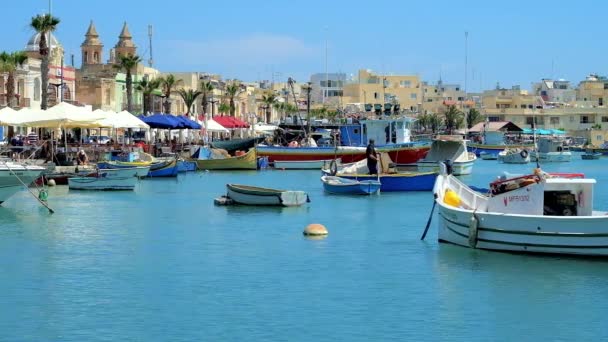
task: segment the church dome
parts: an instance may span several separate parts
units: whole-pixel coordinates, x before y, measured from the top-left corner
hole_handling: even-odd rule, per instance
[[[39,51],[40,33],[36,33],[31,37],[26,46],[25,51],[28,51],[35,52]],[[61,47],[60,43],[55,36],[51,33],[50,36],[50,40],[52,48]],[[48,40],[47,43],[48,45]]]

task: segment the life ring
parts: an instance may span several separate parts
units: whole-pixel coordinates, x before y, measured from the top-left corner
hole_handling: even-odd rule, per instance
[[[331,176],[335,176],[337,173],[337,165],[336,160],[332,160],[330,164],[330,174]]]
[[[527,156],[529,155],[527,150],[525,149],[524,149],[520,152],[520,156],[525,159],[525,158],[529,157]]]

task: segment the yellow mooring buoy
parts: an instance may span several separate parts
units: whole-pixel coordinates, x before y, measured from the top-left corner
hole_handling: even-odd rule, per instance
[[[308,237],[324,237],[328,235],[328,231],[324,225],[320,224],[312,223],[314,224],[310,224],[304,229],[303,234]]]

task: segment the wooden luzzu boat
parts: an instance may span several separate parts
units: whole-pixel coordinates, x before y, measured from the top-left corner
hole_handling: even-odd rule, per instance
[[[330,175],[352,180],[357,181],[380,181],[381,185],[380,192],[407,191],[428,191],[432,190],[437,175],[436,171],[423,172],[413,171],[396,171],[391,159],[387,153],[381,153],[380,162],[378,166],[379,175],[374,174],[370,176],[366,160],[344,165],[337,168],[333,162],[329,169],[322,169],[323,175]]]
[[[332,194],[355,195],[371,195],[379,192],[381,187],[381,182],[378,180],[354,180],[340,177],[324,175],[321,179],[325,191]]]
[[[246,153],[241,155],[233,156],[225,155],[205,147],[201,147],[195,154],[193,157],[193,161],[195,161],[199,170],[257,170],[257,157],[256,150],[253,148]]]
[[[299,206],[309,201],[309,198],[306,192],[274,189],[244,185],[232,184],[227,184],[227,197],[229,198],[238,204],[262,206]]]
[[[120,169],[106,169],[100,170],[93,176],[90,175],[86,177],[74,177],[68,178],[68,187],[72,190],[134,190],[137,180],[137,170],[126,168]]]

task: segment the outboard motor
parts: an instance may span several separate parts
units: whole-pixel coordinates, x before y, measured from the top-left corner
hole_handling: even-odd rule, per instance
[[[449,175],[453,173],[453,165],[452,161],[448,159],[449,160],[445,160],[446,171],[447,175]]]

